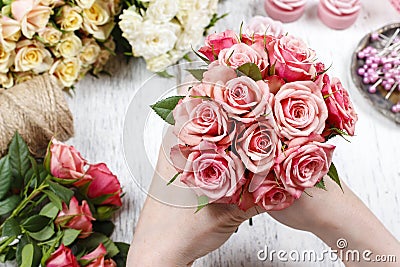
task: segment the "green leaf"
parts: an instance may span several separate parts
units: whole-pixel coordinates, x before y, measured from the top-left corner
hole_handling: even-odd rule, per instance
[[[21,200],[21,199],[19,195],[13,195],[1,201],[0,202],[0,216],[3,215],[4,215],[12,211],[17,207]]]
[[[45,216],[51,219],[55,219],[57,216],[59,212],[59,210],[56,205],[52,202],[46,204],[41,210],[39,214],[40,215]]]
[[[171,78],[175,76],[170,74],[166,71],[168,70],[164,70],[164,71],[157,72],[156,74],[161,77],[166,78]]]
[[[323,177],[319,182],[315,184],[315,187],[322,189],[326,191],[327,191],[324,180],[323,181]]]
[[[61,238],[61,243],[67,246],[71,245],[78,237],[81,231],[81,230],[70,229],[66,229],[65,231],[64,229],[62,240]]]
[[[79,240],[77,244],[78,248],[79,248],[78,251],[84,250],[88,251],[92,251],[101,243],[104,245],[107,251],[109,257],[113,257],[119,253],[119,250],[112,240],[111,240],[106,236],[100,233],[94,233],[85,239]]]
[[[22,254],[20,267],[31,267],[33,264],[34,248],[33,244],[27,244],[23,247],[22,252]]]
[[[342,187],[338,173],[336,168],[333,162],[332,162],[329,169],[328,174],[329,177],[341,188],[342,192],[344,192]]]
[[[3,254],[0,255],[0,262],[4,263],[8,261],[12,261],[15,260],[16,255],[16,251],[15,247],[14,247],[8,246],[4,252],[3,250]]]
[[[34,233],[28,232],[28,234],[29,236],[38,241],[45,241],[49,239],[55,234],[54,227],[50,226],[46,226],[41,230],[37,232],[32,232]]]
[[[186,69],[186,71],[187,71],[195,78],[199,81],[202,81],[203,77],[203,74],[208,70],[206,69]]]
[[[40,215],[34,215],[25,220],[23,222],[21,225],[24,229],[30,232],[36,232],[40,231],[49,224],[50,220],[50,218]]]
[[[191,47],[192,50],[196,56],[197,56],[205,62],[205,63],[210,64],[210,60],[207,58],[198,53],[197,51],[192,48],[194,47]]]
[[[209,204],[209,200],[207,196],[201,196],[199,197],[198,198],[198,206],[196,211],[194,212],[196,213],[200,211],[202,209]]]
[[[175,174],[172,178],[167,184],[167,186],[168,186],[174,182],[179,175],[181,173],[176,173],[178,174]]]
[[[175,123],[172,112],[178,103],[184,96],[174,96],[161,100],[153,105],[151,105],[151,107],[163,120],[172,125],[176,124]]]
[[[13,218],[8,218],[4,223],[2,231],[2,237],[8,237],[17,236],[21,234],[21,229],[19,223]]]
[[[111,221],[95,221],[91,224],[93,224],[93,231],[96,232],[102,233],[108,237],[110,237],[113,232],[115,228],[115,226],[113,222]]]
[[[62,210],[62,202],[60,198],[54,193],[52,191],[44,190],[43,189],[43,193],[45,193],[48,197],[51,202],[60,210]]]
[[[128,252],[130,247],[129,244],[124,243],[120,242],[115,242],[115,244],[118,248],[120,252],[115,256],[113,258],[117,265],[117,267],[125,267],[127,266],[126,263]]]
[[[52,191],[59,196],[62,201],[68,205],[74,193],[73,191],[59,184],[48,181],[49,186],[51,191]]]
[[[259,68],[256,64],[252,63],[246,63],[237,68],[237,71],[247,76],[255,81],[257,81],[262,80],[262,76],[261,72]]]
[[[9,162],[9,158],[10,157],[6,156],[1,159],[0,160],[0,200],[4,198],[7,194],[10,188],[11,184],[12,177],[11,174],[11,170]]]
[[[10,144],[9,149],[9,158],[13,176],[17,179],[17,184],[13,185],[14,186],[19,187],[23,180],[27,171],[31,168],[29,159],[30,153],[27,145],[20,135],[16,132]]]

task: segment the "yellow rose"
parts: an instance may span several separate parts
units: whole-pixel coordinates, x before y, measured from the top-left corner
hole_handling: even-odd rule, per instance
[[[95,0],[76,0],[76,4],[80,7],[84,9],[88,9],[94,4]]]
[[[66,34],[65,34],[57,45],[56,48],[56,53],[57,57],[59,55],[65,58],[69,58],[77,56],[80,52],[82,48],[82,43],[80,39],[73,33],[68,33]]]
[[[67,87],[71,87],[76,81],[78,79],[81,67],[81,64],[78,58],[71,58],[69,59],[60,59],[54,63],[50,70],[50,74],[54,75],[62,84],[63,86]]]
[[[8,73],[0,73],[0,87],[5,88],[9,88],[13,86],[14,84],[14,82],[12,74],[10,72]]]
[[[59,17],[57,17],[57,23],[60,24],[62,30],[67,31],[74,31],[80,29],[81,26],[83,22],[83,19],[81,14],[82,12],[81,8],[77,6],[73,7],[69,6],[70,5],[66,5],[62,7],[61,12]]]
[[[9,51],[9,52],[5,50],[4,46],[0,44],[0,73],[6,73],[9,71],[9,67],[13,64],[14,55],[15,55],[14,51]]]
[[[106,3],[102,1],[98,1],[93,4],[90,8],[83,10],[83,19],[84,17],[83,27],[86,31],[94,36],[94,38],[101,40],[105,40],[109,37],[114,26],[114,22],[112,18],[111,13],[110,6]]]
[[[51,26],[47,26],[44,30],[38,33],[39,36],[43,41],[46,44],[53,46],[59,42],[61,38],[62,34],[62,32]]]
[[[48,50],[44,47],[43,43],[39,42],[35,40],[24,40],[17,43],[16,50],[16,55],[14,61],[14,67],[16,72],[22,72],[32,70],[35,74],[41,73],[48,70],[53,62],[52,56]]]
[[[79,57],[83,65],[86,66],[93,64],[97,59],[100,53],[101,49],[97,42],[93,39],[92,39],[87,38],[83,40],[83,48],[80,53]]]

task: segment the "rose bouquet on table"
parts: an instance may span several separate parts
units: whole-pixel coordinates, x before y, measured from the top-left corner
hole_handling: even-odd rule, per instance
[[[191,47],[198,45],[201,41],[206,30],[211,27],[220,19],[225,15],[219,17],[216,15],[218,0],[183,0],[171,1],[167,0],[141,1],[127,1],[128,7],[121,13],[119,25],[122,32],[122,36],[128,41],[132,51],[131,55],[144,58],[147,65],[147,69],[153,72],[163,72],[165,68],[175,63],[191,51]]]
[[[7,0],[0,2],[1,13],[0,18],[0,88],[9,88],[16,84],[20,83],[40,74],[49,73],[57,77],[64,87],[72,87],[74,83],[83,77],[86,73],[91,72],[97,74],[102,71],[103,67],[114,50],[115,46],[114,42],[110,35],[115,25],[114,18],[119,12],[119,1],[109,0],[79,0],[75,1],[51,0]]]
[[[71,266],[105,266],[109,267],[125,266],[127,251],[129,246],[123,243],[115,243],[108,237],[113,233],[114,225],[111,221],[112,215],[122,206],[121,197],[122,190],[118,179],[107,167],[104,163],[96,164],[89,164],[74,147],[63,144],[53,139],[49,146],[45,160],[35,160],[30,154],[27,145],[17,133],[10,144],[8,154],[0,160],[0,262],[15,260],[19,266],[46,266],[50,267]]]
[[[302,40],[289,35],[239,34],[228,30],[222,33],[211,34],[206,40],[206,45],[200,48],[198,55],[209,65],[205,68],[188,70],[198,81],[191,84],[185,96],[174,96],[160,101],[152,106],[153,110],[172,126],[179,142],[170,150],[170,158],[178,173],[171,179],[170,184],[177,178],[196,192],[200,208],[209,203],[226,203],[235,204],[244,210],[256,205],[268,210],[280,210],[289,206],[309,188],[314,186],[325,189],[324,177],[327,173],[340,187],[340,181],[331,157],[336,146],[326,143],[331,137],[353,135],[357,117],[347,91],[338,79],[329,77],[323,63],[317,61],[315,52],[306,46]]]

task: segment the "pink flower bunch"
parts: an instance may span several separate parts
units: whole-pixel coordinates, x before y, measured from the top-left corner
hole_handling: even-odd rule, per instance
[[[212,34],[206,38],[205,45],[199,50],[210,62],[200,82],[191,87],[187,95],[181,99],[173,109],[174,131],[180,142],[171,149],[171,159],[178,172],[181,182],[192,188],[198,196],[208,197],[209,202],[236,204],[244,210],[256,205],[268,210],[280,210],[289,206],[300,197],[305,189],[318,185],[323,186],[323,178],[330,170],[335,146],[325,142],[336,134],[353,136],[357,117],[347,91],[337,78],[330,78],[326,73],[324,65],[316,60],[316,53],[300,39],[289,35],[274,36],[254,33],[250,36],[243,34],[239,36],[233,31],[228,30],[222,33]]]

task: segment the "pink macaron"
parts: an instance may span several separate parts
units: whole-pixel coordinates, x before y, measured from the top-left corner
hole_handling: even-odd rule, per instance
[[[318,9],[318,15],[322,22],[326,25],[331,28],[340,30],[345,29],[351,26],[356,20],[358,16],[361,6],[360,0],[321,0]]]
[[[267,14],[272,18],[280,21],[285,23],[292,22],[298,19],[303,15],[305,8],[306,0],[265,0],[264,6]]]

